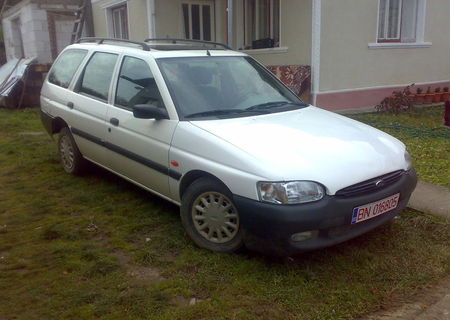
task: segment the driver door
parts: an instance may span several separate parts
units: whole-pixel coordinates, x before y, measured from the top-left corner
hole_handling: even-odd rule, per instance
[[[108,130],[106,139],[108,152],[108,167],[120,174],[166,197],[170,196],[169,183],[169,150],[172,136],[179,120],[136,119],[133,115],[132,109],[135,104],[149,104],[165,109],[161,95],[148,63],[141,59],[125,56],[122,60],[113,104],[109,106],[107,113],[107,120]]]

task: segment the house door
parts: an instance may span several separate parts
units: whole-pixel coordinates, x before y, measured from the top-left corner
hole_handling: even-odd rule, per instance
[[[182,1],[182,9],[184,36],[187,39],[191,39],[211,41],[215,38],[214,31],[215,22],[214,21],[214,0],[195,0],[190,1]]]

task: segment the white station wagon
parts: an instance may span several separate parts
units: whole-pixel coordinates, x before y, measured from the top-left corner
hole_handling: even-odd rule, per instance
[[[42,122],[50,134],[59,134],[58,144],[62,166],[67,173],[80,174],[88,160],[180,206],[182,224],[190,238],[199,246],[217,252],[233,252],[245,245],[251,249],[275,255],[288,255],[329,246],[351,239],[387,222],[400,213],[406,205],[416,185],[417,178],[404,144],[391,136],[367,125],[304,103],[263,66],[249,56],[218,43],[170,39],[151,39],[141,42],[100,38],[86,38],[64,49],[49,72],[41,93],[41,112]]]

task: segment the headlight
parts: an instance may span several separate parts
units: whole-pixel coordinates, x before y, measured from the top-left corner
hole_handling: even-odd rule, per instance
[[[258,188],[259,196],[261,201],[279,204],[296,204],[317,201],[323,198],[325,192],[321,185],[315,182],[309,181],[293,181],[289,182],[259,182],[257,188]]]
[[[408,152],[408,151],[405,150],[404,156],[407,168],[407,170],[410,170],[412,167],[413,161],[411,156]]]

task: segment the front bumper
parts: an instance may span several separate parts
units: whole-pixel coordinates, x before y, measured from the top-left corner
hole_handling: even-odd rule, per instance
[[[417,183],[416,172],[412,169],[405,172],[397,182],[373,193],[351,197],[326,196],[320,201],[296,205],[279,205],[266,203],[234,195],[234,200],[240,215],[240,222],[244,231],[244,242],[249,249],[273,255],[284,256],[331,246],[353,238],[365,233],[389,221],[399,214],[406,206]],[[351,224],[353,208],[385,198],[400,192],[400,199],[397,208],[374,218],[355,224]],[[317,231],[317,236],[304,241],[294,241],[290,238],[293,234],[312,230]]]

